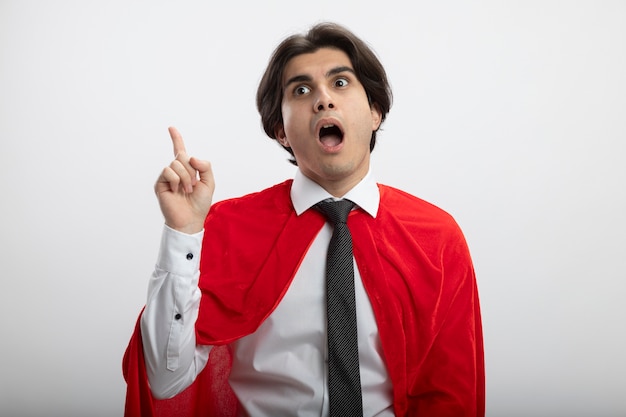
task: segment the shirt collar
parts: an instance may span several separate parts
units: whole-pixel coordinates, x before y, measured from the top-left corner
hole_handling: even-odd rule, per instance
[[[297,215],[301,214],[320,201],[328,199],[337,199],[312,180],[307,177],[297,168],[294,178],[290,193],[292,202]],[[378,210],[380,196],[378,186],[374,180],[370,170],[364,178],[343,197],[352,201],[361,208],[375,218]]]

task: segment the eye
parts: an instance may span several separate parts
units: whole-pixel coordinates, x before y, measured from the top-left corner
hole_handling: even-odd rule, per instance
[[[349,83],[347,79],[345,78],[337,78],[334,83],[335,87],[346,87]]]
[[[304,85],[299,85],[301,86],[297,86],[294,90],[294,95],[298,96],[303,95],[304,95],[310,92],[310,88]]]

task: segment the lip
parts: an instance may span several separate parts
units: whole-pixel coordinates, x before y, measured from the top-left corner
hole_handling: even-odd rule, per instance
[[[335,153],[339,151],[343,147],[344,143],[345,133],[344,129],[340,121],[333,117],[323,117],[316,122],[314,126],[314,134],[316,138],[318,143],[323,150],[328,153]],[[334,146],[325,146],[320,139],[319,134],[322,127],[329,124],[333,124],[341,131],[342,135],[342,140],[338,145]]]

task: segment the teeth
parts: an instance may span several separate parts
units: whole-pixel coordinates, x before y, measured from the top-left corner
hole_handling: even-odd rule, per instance
[[[334,126],[334,124],[326,124],[328,125],[324,125],[323,128],[330,128]]]

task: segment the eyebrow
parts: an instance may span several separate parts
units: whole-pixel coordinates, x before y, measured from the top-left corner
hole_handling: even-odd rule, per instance
[[[333,68],[326,73],[324,77],[328,78],[341,73],[348,72],[356,75],[354,69],[348,66],[340,66]],[[290,84],[304,82],[309,82],[313,79],[308,75],[296,75],[288,80],[284,85],[285,90]]]

